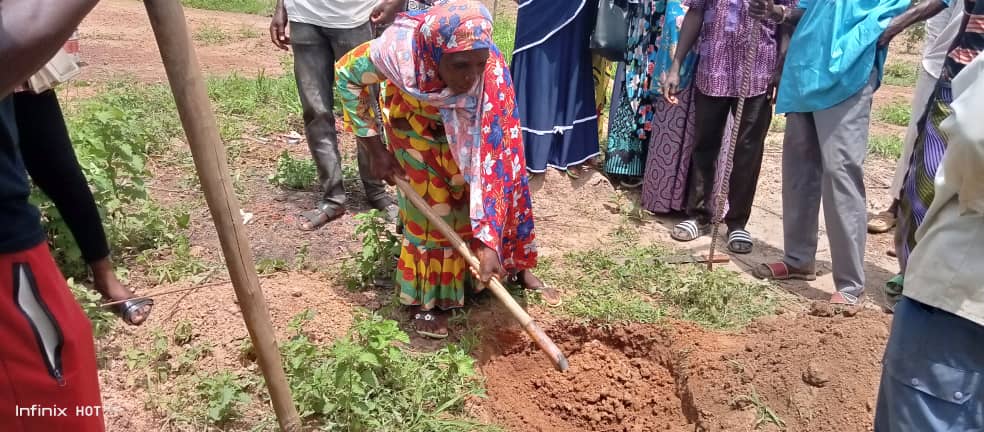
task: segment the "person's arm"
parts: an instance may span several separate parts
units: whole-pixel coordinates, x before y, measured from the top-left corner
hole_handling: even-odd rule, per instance
[[[915,24],[926,20],[936,15],[948,7],[948,3],[943,0],[924,0],[892,19],[885,31],[879,39],[879,46],[888,46],[893,38],[909,27]]]
[[[99,0],[4,0],[0,9],[0,63],[5,64],[0,70],[0,97],[4,97],[25,81],[55,55],[83,19]]]
[[[777,40],[776,47],[776,60],[775,69],[770,84],[771,90],[770,92],[775,102],[776,93],[784,68],[784,63],[785,59],[791,39],[792,29],[790,26],[783,24],[778,24],[776,28],[776,36]]]
[[[290,43],[290,40],[287,29],[288,25],[288,18],[284,2],[284,0],[277,0],[273,13],[270,26],[270,32],[271,40],[274,44],[274,45],[283,50],[287,50]]]
[[[370,46],[374,42],[370,41],[363,44],[349,52],[336,62],[336,86],[335,90],[342,104],[343,119],[345,124],[356,136],[357,145],[366,147],[370,158],[370,173],[373,177],[392,183],[391,178],[395,176],[403,178],[405,174],[393,156],[387,149],[377,129],[379,127],[372,109],[373,93],[370,86],[383,82],[386,78],[373,64],[370,57]]]
[[[692,6],[688,9],[681,27],[680,33],[677,45],[673,54],[673,61],[671,66],[662,85],[662,91],[664,95],[670,102],[675,103],[675,95],[680,91],[679,87],[680,79],[680,69],[687,56],[692,49],[699,36],[703,23],[704,11],[702,5],[695,2],[691,2]]]
[[[405,0],[381,0],[372,13],[371,18],[372,25],[381,26],[385,26],[391,24],[399,12],[406,8]]]
[[[808,0],[800,0],[798,8],[784,5],[778,5],[772,0],[751,0],[749,7],[749,14],[756,19],[769,21],[795,28],[805,12]]]

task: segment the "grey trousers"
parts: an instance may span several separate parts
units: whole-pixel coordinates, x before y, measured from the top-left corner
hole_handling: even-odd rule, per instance
[[[864,289],[864,258],[866,239],[866,202],[863,167],[867,152],[871,106],[876,77],[872,76],[867,85],[852,97],[831,108],[811,113],[790,113],[787,119],[782,160],[783,184],[782,192],[785,263],[799,269],[815,269],[816,253],[818,245],[819,212],[822,199],[827,232],[832,256],[834,282],[837,290],[860,296]]]
[[[294,53],[294,70],[303,113],[307,141],[317,167],[323,195],[318,207],[329,212],[342,208],[346,201],[335,119],[333,112],[334,98],[334,64],[342,56],[359,45],[371,39],[372,32],[370,23],[351,29],[333,29],[295,22],[290,22],[291,45]],[[375,207],[382,208],[393,202],[382,181],[369,178],[369,160],[362,147],[358,146],[357,155],[359,170],[369,202]]]

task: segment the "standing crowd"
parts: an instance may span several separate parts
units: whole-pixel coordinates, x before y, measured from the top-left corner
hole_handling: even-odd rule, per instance
[[[913,6],[908,0],[573,0],[525,0],[519,4],[515,47],[497,47],[492,39],[492,14],[478,1],[279,0],[270,27],[273,44],[292,51],[309,146],[317,166],[323,194],[314,209],[299,216],[299,228],[312,231],[345,213],[335,115],[357,136],[359,166],[369,202],[398,222],[404,236],[395,278],[400,302],[408,307],[415,331],[430,338],[448,337],[448,311],[463,307],[466,293],[498,278],[541,293],[549,306],[560,305],[561,295],[533,274],[538,259],[529,177],[552,168],[572,173],[592,161],[625,188],[642,187],[643,207],[657,213],[679,212],[685,216],[670,234],[683,243],[707,234],[712,223],[725,223],[729,251],[748,254],[755,245],[748,229],[765,140],[774,113],[787,116],[782,159],[784,256],[755,268],[755,275],[768,279],[815,279],[821,203],[833,260],[834,304],[857,305],[865,291],[864,258],[867,231],[884,233],[896,226],[896,253],[903,273],[889,283],[896,314],[886,352],[874,427],[877,432],[984,430],[984,290],[978,256],[984,246],[984,131],[980,118],[984,96],[984,0],[925,0]],[[28,78],[53,57],[96,0],[12,0],[0,10],[0,29],[18,38],[0,38],[0,55],[13,60],[0,73],[0,329],[7,347],[0,355],[0,422],[16,432],[70,427],[83,431],[103,431],[102,417],[24,417],[14,411],[19,405],[97,406],[100,399],[91,329],[49,253],[37,209],[28,202],[31,178],[62,210],[93,272],[96,288],[108,299],[124,301],[115,311],[134,326],[146,320],[154,302],[134,299],[114,276],[100,220],[73,153],[54,91],[33,86]],[[863,172],[873,96],[881,83],[889,42],[905,28],[928,19],[929,37],[913,102],[914,112],[888,210],[868,219]],[[471,270],[446,237],[405,196],[390,197],[383,183],[404,179],[474,251],[482,266]],[[625,38],[601,57],[596,36],[612,9],[622,14]],[[52,181],[50,163],[69,180]],[[501,49],[514,49],[511,66]]]

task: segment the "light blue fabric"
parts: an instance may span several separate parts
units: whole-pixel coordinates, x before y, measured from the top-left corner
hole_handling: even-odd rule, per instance
[[[888,49],[877,47],[877,41],[892,19],[906,10],[910,4],[910,0],[800,0],[799,7],[806,10],[797,27],[790,43],[776,102],[776,113],[802,112],[807,113],[828,109],[846,100],[866,85],[872,72],[872,67],[877,67],[879,85]]]
[[[656,54],[656,70],[652,73],[662,80],[662,74],[669,70],[672,64],[686,10],[682,5],[680,0],[667,0],[665,8],[664,22],[661,32],[658,50]],[[679,89],[685,89],[690,83],[698,57],[697,43],[694,48],[685,58],[680,68],[680,76]],[[657,94],[661,94],[661,88],[657,85],[654,90]]]

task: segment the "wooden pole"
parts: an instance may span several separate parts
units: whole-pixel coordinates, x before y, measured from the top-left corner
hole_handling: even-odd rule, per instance
[[[497,278],[493,276],[488,287],[496,297],[519,323],[539,347],[546,354],[558,371],[565,372],[568,367],[568,362],[561,351],[520,305],[516,301]],[[480,262],[456,232],[448,225],[404,179],[394,178],[394,182],[398,188],[413,204],[448,239],[459,254],[463,256],[470,267],[476,271],[480,270]]]
[[[253,257],[248,238],[240,218],[240,206],[233,189],[233,183],[228,171],[225,149],[221,141],[196,53],[190,38],[183,9],[178,0],[144,0],[170,85],[195,163],[196,168],[219,238],[232,283],[265,380],[280,427],[285,432],[299,432],[301,428],[300,418],[294,406],[276,341],[273,326],[255,270]]]

